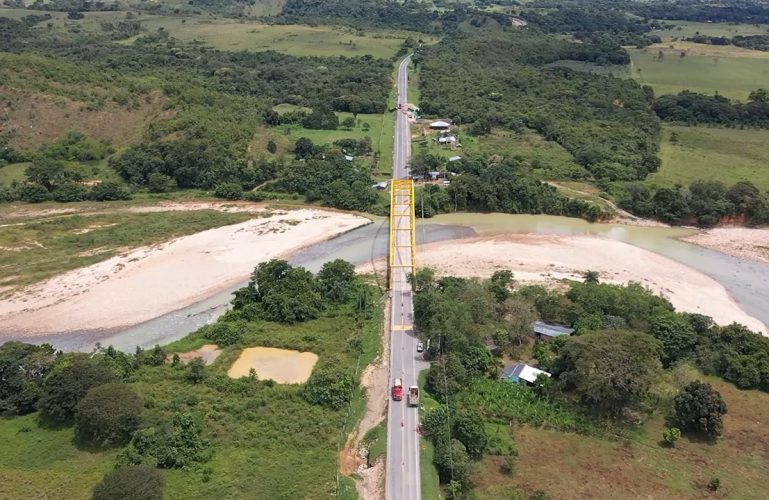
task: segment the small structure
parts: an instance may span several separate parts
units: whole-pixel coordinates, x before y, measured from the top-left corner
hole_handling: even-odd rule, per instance
[[[551,325],[541,321],[536,321],[530,326],[538,339],[543,340],[550,340],[562,336],[569,336],[574,333],[575,329],[559,325]]]
[[[537,377],[542,376],[551,377],[550,373],[531,366],[524,363],[515,364],[506,366],[500,378],[515,383],[519,383],[523,382],[530,385],[536,383]]]
[[[461,160],[461,156],[453,156],[449,158],[448,159],[449,162],[453,162],[456,161]]]
[[[429,126],[431,129],[440,130],[446,130],[449,128],[451,124],[447,122],[443,121],[436,121],[430,123]]]
[[[457,139],[453,136],[443,136],[438,138],[439,145],[440,144],[451,144],[456,143]]]
[[[344,158],[348,161],[353,161],[354,157],[346,154],[345,153]]]
[[[374,185],[373,187],[378,190],[383,190],[387,189],[388,185],[388,181],[383,181]]]

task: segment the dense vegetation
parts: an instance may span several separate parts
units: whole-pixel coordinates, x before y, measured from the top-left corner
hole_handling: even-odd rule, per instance
[[[692,125],[702,124],[732,127],[752,127],[769,128],[769,92],[763,88],[751,92],[747,103],[732,100],[719,95],[707,95],[689,91],[683,91],[676,95],[663,95],[656,99],[653,106],[655,113],[663,120],[671,122]]]
[[[704,226],[712,226],[723,220],[740,219],[753,224],[766,224],[769,220],[769,194],[760,192],[751,182],[741,181],[729,187],[718,181],[695,181],[686,188],[682,186],[653,188],[642,184],[629,184],[620,198],[620,205],[634,213],[644,217],[652,217],[670,223],[694,223]]]
[[[109,473],[94,491],[94,498],[137,498],[126,491],[126,484],[141,475],[144,481],[132,488],[146,498],[161,498],[164,481],[167,497],[184,498],[217,495],[263,498],[328,496],[336,493],[337,446],[362,408],[356,366],[369,363],[377,353],[381,315],[376,304],[377,291],[362,278],[354,275],[351,264],[340,260],[328,263],[317,275],[276,260],[255,270],[254,292],[259,300],[229,313],[219,321],[185,338],[177,345],[195,348],[213,339],[222,341],[224,353],[212,367],[199,360],[184,364],[165,347],[127,354],[108,347],[89,354],[55,352],[51,347],[9,342],[0,346],[0,407],[5,417],[39,411],[40,426],[24,432],[45,433],[54,422],[58,426],[74,424],[75,444],[91,451],[89,460],[117,461],[118,469]],[[253,375],[234,380],[225,374],[241,349],[255,344],[314,352],[321,357],[307,384],[280,385]],[[299,318],[305,304],[292,299],[297,287],[305,285],[320,299],[315,319]],[[279,322],[262,319],[276,302],[290,315]],[[81,481],[81,493],[95,486]],[[57,485],[37,485],[43,490]],[[279,473],[291,468],[292,475]]]
[[[574,158],[597,178],[616,180],[642,179],[660,166],[657,156],[659,125],[651,109],[652,93],[632,81],[544,66],[561,59],[596,60],[606,56],[606,50],[589,43],[571,43],[531,32],[515,31],[497,31],[463,35],[446,39],[437,45],[421,50],[414,59],[420,71],[422,109],[427,113],[450,118],[459,124],[482,123],[481,131],[490,127],[501,127],[515,130],[525,126],[562,145]],[[452,72],[457,67],[466,68],[461,72]]]
[[[488,282],[448,277],[437,279],[428,268],[411,277],[415,291],[415,319],[421,335],[429,341],[428,358],[433,360],[427,379],[427,389],[442,405],[426,415],[424,427],[435,447],[434,462],[449,491],[470,489],[469,474],[474,462],[486,453],[507,456],[506,461],[514,461],[514,450],[498,448],[481,425],[520,423],[588,434],[623,434],[631,423],[651,412],[674,404],[669,395],[663,397],[657,388],[664,371],[683,363],[693,363],[706,373],[716,374],[744,388],[769,389],[763,377],[769,369],[769,340],[739,325],[719,327],[705,316],[675,312],[668,301],[637,284],[622,286],[602,284],[589,272],[584,283],[571,282],[566,293],[551,292],[539,286],[516,287],[510,271],[497,271]],[[683,431],[702,434],[712,439],[721,435],[720,416],[727,410],[719,395],[707,386],[693,384],[676,399],[670,417]],[[553,374],[551,379],[540,377],[532,388],[498,380],[501,354],[535,358],[530,362]],[[574,327],[577,334],[548,341],[535,340],[529,324],[537,318]]]

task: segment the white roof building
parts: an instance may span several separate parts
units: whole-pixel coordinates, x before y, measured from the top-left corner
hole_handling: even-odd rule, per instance
[[[528,365],[523,363],[511,365],[506,367],[502,373],[501,378],[515,382],[519,382],[522,380],[528,383],[532,384],[536,382],[538,376],[542,375],[548,377],[552,375],[547,372]]]
[[[434,121],[436,122],[431,122],[429,126],[434,129],[445,129],[449,128],[451,124],[447,122],[443,121]]]

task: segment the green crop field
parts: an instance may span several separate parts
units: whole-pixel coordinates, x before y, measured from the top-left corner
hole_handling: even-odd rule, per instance
[[[718,93],[731,98],[745,100],[751,91],[764,85],[769,79],[769,52],[754,51],[731,46],[715,46],[682,42],[675,42],[663,44],[656,44],[644,49],[627,49],[632,58],[631,69],[632,75],[639,83],[652,86],[657,95],[677,93],[685,89],[708,94]],[[661,50],[663,58],[658,58]]]
[[[693,36],[697,34],[712,36],[718,36],[733,37],[739,35],[743,36],[765,34],[769,31],[769,25],[739,24],[735,25],[726,23],[710,23],[694,22],[675,20],[661,20],[661,22],[669,24],[674,24],[675,28],[651,32],[652,34],[660,36],[665,41]]]
[[[661,150],[662,168],[648,178],[648,182],[659,185],[670,186],[677,184],[687,185],[694,180],[718,180],[730,185],[742,180],[747,180],[753,183],[762,191],[769,190],[769,150],[766,146],[769,142],[769,130],[747,130],[716,128],[676,126],[664,126]],[[677,141],[673,144],[670,139],[673,132],[677,135]]]

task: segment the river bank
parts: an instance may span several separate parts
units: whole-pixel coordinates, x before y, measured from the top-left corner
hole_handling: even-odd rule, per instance
[[[439,275],[488,278],[495,270],[508,269],[514,273],[516,282],[523,284],[541,284],[551,287],[559,287],[563,280],[582,280],[582,273],[588,270],[599,272],[601,282],[614,284],[636,282],[666,297],[677,310],[708,315],[720,324],[741,323],[756,331],[766,335],[769,331],[762,321],[745,312],[724,287],[712,278],[681,263],[647,250],[619,241],[603,237],[576,235],[507,234],[503,235],[485,236],[418,246],[417,253],[419,266],[435,268]],[[369,266],[361,266],[360,271],[367,271]]]
[[[716,227],[699,233],[683,237],[681,240],[743,259],[751,260],[759,262],[769,263],[769,228],[725,227]]]
[[[369,219],[349,214],[319,210],[301,209],[290,211],[279,211],[238,224],[213,229],[175,239],[163,244],[138,248],[116,257],[66,273],[27,288],[0,303],[0,335],[27,336],[49,335],[77,331],[116,329],[141,323],[195,303],[247,279],[256,265],[272,258],[288,256],[300,249],[370,223]]]

